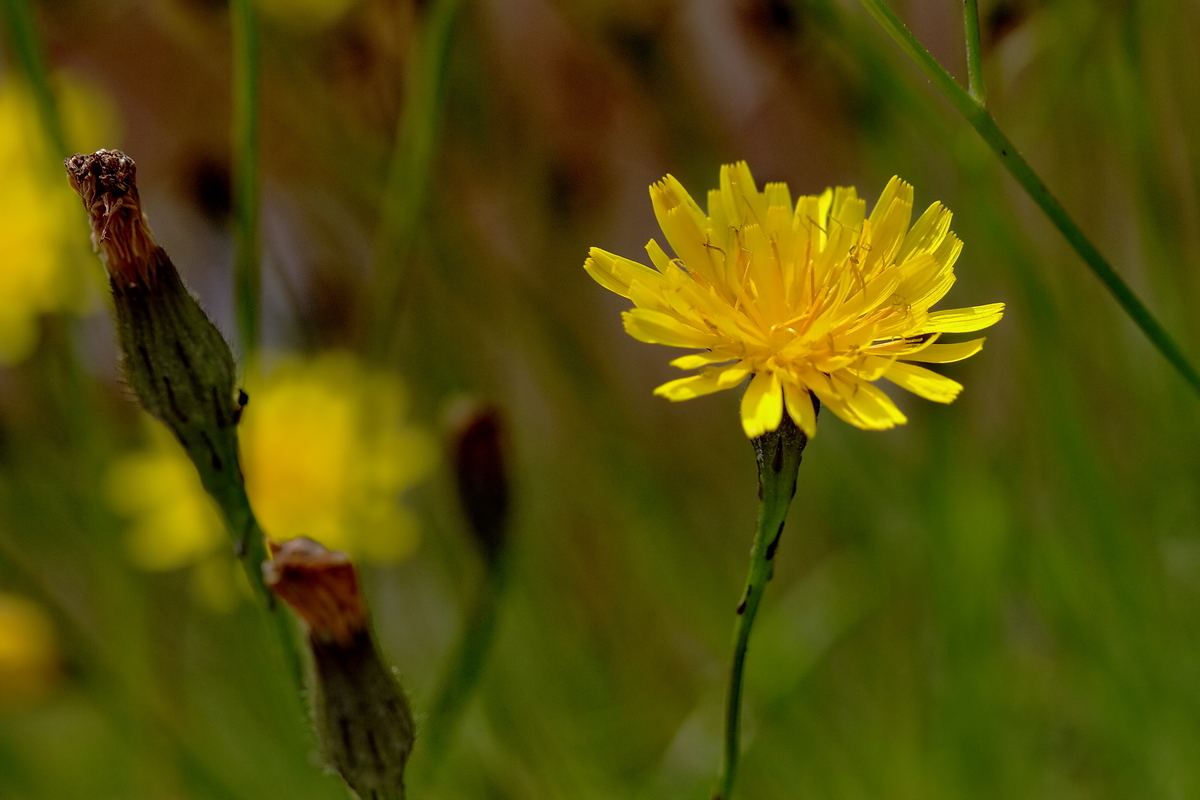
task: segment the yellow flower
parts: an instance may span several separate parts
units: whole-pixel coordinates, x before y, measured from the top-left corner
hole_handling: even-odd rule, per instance
[[[674,359],[673,366],[702,372],[661,385],[654,392],[677,402],[732,387],[753,376],[740,405],[744,430],[751,439],[778,428],[784,412],[811,438],[816,430],[813,396],[842,419],[862,429],[885,430],[906,422],[905,416],[872,382],[882,377],[933,402],[950,403],[963,388],[959,383],[910,362],[947,363],[964,359],[981,350],[984,339],[949,344],[937,342],[942,334],[978,331],[1001,320],[1003,303],[929,312],[955,282],[953,267],[963,244],[949,229],[952,213],[936,202],[910,227],[914,189],[893,177],[869,217],[854,188],[827,189],[821,196],[803,196],[793,205],[786,184],[768,184],[760,193],[745,162],[722,167],[720,189],[709,192],[707,215],[670,174],[649,189],[658,221],[677,258],[671,259],[653,239],[646,247],[654,269],[594,247],[584,267],[600,285],[633,301],[635,308],[623,314],[626,331],[640,341],[707,351]]]
[[[437,452],[433,439],[422,429],[405,423],[406,395],[401,383],[392,376],[369,373],[349,354],[328,354],[309,362],[290,361],[277,366],[261,389],[249,386],[251,401],[242,417],[241,444],[248,494],[265,530],[276,540],[310,536],[330,549],[346,551],[354,560],[395,561],[409,554],[417,543],[416,521],[400,500],[400,494],[430,474]]]
[[[124,455],[109,470],[107,492],[110,506],[119,514],[132,521],[126,533],[126,545],[135,564],[146,570],[170,570],[194,563],[216,551],[228,540],[218,508],[204,490],[197,472],[180,445],[162,424],[150,421],[151,446],[148,450]]]
[[[0,364],[18,363],[31,353],[37,341],[37,318],[44,313],[82,310],[87,284],[79,269],[81,263],[94,268],[94,260],[70,257],[82,253],[79,243],[81,221],[77,200],[63,179],[57,159],[42,134],[35,105],[28,91],[18,81],[6,80],[0,86],[0,174],[4,174],[4,188],[0,195],[0,239],[5,242],[4,258],[0,266]],[[71,144],[92,143],[111,134],[116,126],[111,111],[97,93],[70,81],[62,81],[59,99]]]
[[[40,606],[22,597],[0,592],[0,707],[28,706],[45,697],[61,677],[61,661],[57,639],[52,622]]]
[[[394,562],[409,554],[417,543],[417,524],[399,495],[431,473],[436,447],[430,434],[404,421],[406,394],[397,378],[369,373],[349,354],[327,354],[309,361],[289,360],[278,365],[260,385],[251,384],[240,428],[242,464],[249,498],[265,531],[279,541],[306,535],[362,561]],[[109,477],[110,505],[132,521],[126,538],[133,562],[146,569],[172,569],[198,563],[197,588],[215,603],[233,571],[224,569],[229,542],[216,506],[204,491],[197,474],[183,450],[162,425],[152,421],[154,433],[150,450],[127,455],[113,465]]]

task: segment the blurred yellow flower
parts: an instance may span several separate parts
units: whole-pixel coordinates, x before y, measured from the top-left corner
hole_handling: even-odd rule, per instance
[[[125,455],[110,467],[108,479],[108,499],[113,510],[132,521],[126,533],[126,543],[132,559],[139,567],[149,570],[170,570],[193,563],[213,552],[228,540],[218,508],[205,492],[195,469],[182,448],[164,425],[152,421],[147,427],[151,430],[151,449]]]
[[[80,273],[80,266],[94,267],[94,260],[78,257],[84,253],[79,238],[83,223],[74,194],[62,178],[59,157],[45,140],[33,100],[23,85],[10,78],[0,83],[0,174],[4,174],[4,191],[0,193],[0,236],[6,243],[5,256],[0,266],[0,364],[13,364],[29,356],[37,342],[37,318],[44,313],[83,310],[89,281]],[[62,79],[58,99],[71,144],[92,144],[111,135],[115,125],[111,109],[94,90],[86,89],[74,82]]]
[[[51,620],[40,606],[22,597],[0,592],[0,706],[27,706],[43,698],[61,677],[61,662],[57,640]]]
[[[406,395],[395,377],[371,374],[350,354],[334,353],[306,361],[295,359],[281,362],[261,384],[247,387],[252,401],[246,406],[240,428],[242,464],[250,500],[265,531],[279,541],[306,535],[361,561],[387,562],[402,559],[414,549],[418,538],[416,521],[399,496],[430,473],[436,458],[436,444],[429,434],[405,421]],[[133,562],[146,569],[171,569],[200,561],[196,584],[204,594],[218,600],[227,571],[223,567],[228,540],[217,510],[179,444],[155,421],[151,449],[124,456],[109,471],[109,496],[113,509],[131,520],[127,541]]]
[[[401,493],[429,475],[436,459],[436,444],[427,432],[404,421],[407,402],[405,389],[394,376],[369,373],[352,355],[327,354],[308,362],[292,361],[279,364],[260,388],[249,386],[251,401],[244,413],[240,438],[248,493],[265,531],[278,540],[307,535],[331,549],[346,551],[354,560],[395,561],[409,554],[418,542],[415,518],[398,500]]]
[[[677,258],[671,259],[653,239],[646,247],[654,269],[594,247],[584,267],[600,285],[633,301],[635,308],[623,314],[626,331],[640,341],[706,350],[671,361],[673,366],[702,372],[659,386],[655,393],[677,402],[732,387],[753,376],[740,405],[744,431],[751,439],[778,428],[784,412],[811,438],[817,429],[812,395],[842,419],[862,429],[887,429],[906,422],[903,413],[871,382],[882,378],[934,402],[950,403],[963,388],[959,383],[910,362],[947,363],[964,359],[981,350],[984,339],[949,344],[937,343],[942,334],[978,331],[1001,320],[1003,303],[934,312],[928,311],[955,283],[953,267],[963,244],[949,229],[952,214],[939,203],[932,204],[910,228],[914,189],[893,177],[869,217],[854,188],[827,189],[822,195],[801,197],[793,207],[787,184],[768,184],[760,193],[745,162],[722,167],[719,190],[709,191],[707,215],[671,175],[649,189],[658,221]]]

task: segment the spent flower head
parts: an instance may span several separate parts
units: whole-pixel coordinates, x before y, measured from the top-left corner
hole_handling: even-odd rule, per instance
[[[599,284],[633,301],[635,308],[623,314],[626,332],[642,341],[705,351],[673,360],[672,365],[701,372],[657,387],[656,394],[678,401],[734,387],[752,376],[740,406],[744,430],[751,439],[778,429],[785,411],[810,438],[817,430],[814,398],[848,423],[863,429],[887,429],[906,422],[904,414],[871,382],[884,378],[926,399],[948,404],[962,391],[960,383],[909,362],[948,363],[964,359],[981,350],[984,339],[942,344],[942,334],[977,331],[1000,321],[1003,303],[930,312],[955,282],[953,267],[963,244],[949,229],[952,213],[935,202],[912,224],[913,188],[893,177],[869,216],[854,189],[841,187],[792,201],[787,185],[773,182],[759,191],[745,162],[722,167],[719,189],[709,191],[707,214],[670,174],[649,188],[655,212],[675,259],[653,240],[646,246],[653,268],[594,247],[584,267]]]

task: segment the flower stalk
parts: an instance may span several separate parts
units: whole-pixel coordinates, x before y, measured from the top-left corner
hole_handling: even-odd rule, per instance
[[[236,387],[236,366],[227,342],[186,288],[165,250],[156,243],[141,207],[134,160],[119,151],[100,150],[91,155],[78,154],[65,161],[70,186],[80,195],[89,217],[93,243],[108,271],[126,380],[143,407],[171,430],[197,469],[203,485],[219,506],[239,558],[264,608],[275,612],[275,605],[263,581],[260,565],[269,558],[265,536],[254,514],[246,494],[239,458],[237,425],[248,397]],[[298,680],[301,672],[288,619],[281,613],[271,613],[291,674]]]
[[[727,697],[723,757],[718,784],[713,794],[713,800],[732,800],[740,749],[740,714],[746,654],[755,617],[766,587],[773,573],[774,558],[782,535],[787,513],[796,490],[798,470],[808,438],[786,413],[779,427],[752,440],[758,465],[760,508],[754,543],[751,552],[751,562],[742,599],[737,609],[732,664]],[[818,410],[814,401],[814,414]]]
[[[456,422],[453,443],[453,463],[459,500],[475,544],[484,562],[485,572],[465,619],[462,635],[453,651],[431,710],[423,739],[425,745],[424,778],[430,781],[448,750],[454,731],[479,681],[493,641],[508,577],[508,533],[510,510],[510,490],[506,467],[504,426],[499,410],[488,406],[463,406]]]

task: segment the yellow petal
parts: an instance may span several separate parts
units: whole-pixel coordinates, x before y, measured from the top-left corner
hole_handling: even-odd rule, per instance
[[[610,253],[599,248],[594,247],[589,250],[589,258],[585,261],[584,268],[598,283],[617,294],[628,297],[630,286],[633,280],[639,278],[652,285],[663,285],[662,276],[657,272],[635,261]]]
[[[717,345],[717,337],[708,333],[704,333],[668,314],[641,308],[622,313],[626,331],[635,338],[641,341],[688,348],[707,349]]]
[[[754,377],[742,398],[741,409],[741,416],[745,434],[752,439],[777,429],[782,419],[783,409],[783,394],[778,377],[773,373],[759,372]]]
[[[962,390],[962,385],[951,379],[924,368],[898,361],[885,373],[884,377],[901,387],[924,398],[935,402],[946,403],[952,402]]]
[[[907,422],[906,417],[902,414],[889,397],[876,387],[865,381],[859,380],[854,384],[852,392],[845,396],[846,404],[856,417],[855,424],[864,430],[886,430]]]
[[[789,187],[784,183],[775,182],[766,184],[763,192],[768,208],[780,207],[786,210],[786,216],[790,218],[792,211],[792,205]]]
[[[656,388],[654,394],[675,401],[680,401],[690,399],[734,387],[750,374],[750,370],[735,365],[728,368],[707,370],[701,374],[671,381]]]
[[[879,228],[883,221],[884,216],[891,210],[893,202],[897,200],[908,205],[910,210],[913,199],[913,187],[897,176],[893,176],[885,187],[869,218],[872,228]]]
[[[931,313],[923,328],[923,332],[943,332],[952,333],[977,331],[993,325],[1003,317],[1004,303],[994,303],[986,305],[959,309],[947,310]]]
[[[906,361],[916,361],[930,363],[950,363],[963,360],[975,354],[981,350],[985,339],[981,338],[960,343],[938,344],[933,344],[913,353],[900,355],[900,358]]]
[[[727,217],[737,228],[746,223],[766,224],[767,202],[757,188],[746,161],[742,161],[735,164],[722,166],[720,175],[721,193]]]
[[[805,434],[810,439],[816,435],[816,414],[811,393],[799,383],[788,381],[784,383],[784,398],[787,411],[791,419]]]
[[[848,423],[857,427],[863,427],[859,420],[857,415],[849,406],[842,394],[839,386],[830,375],[811,370],[807,370],[802,373],[802,379],[811,392],[818,398],[824,407]]]
[[[939,202],[933,202],[912,227],[905,238],[896,258],[901,263],[913,255],[927,252],[931,253],[941,245],[948,232],[953,214]]]
[[[707,275],[711,272],[708,252],[704,248],[708,223],[707,218],[681,184],[673,176],[667,175],[664,179],[650,187],[652,202],[658,222],[672,248],[691,270],[698,270]]]
[[[671,366],[681,369],[694,369],[718,363],[734,360],[734,357],[711,352],[693,354],[680,357],[669,362]]]

